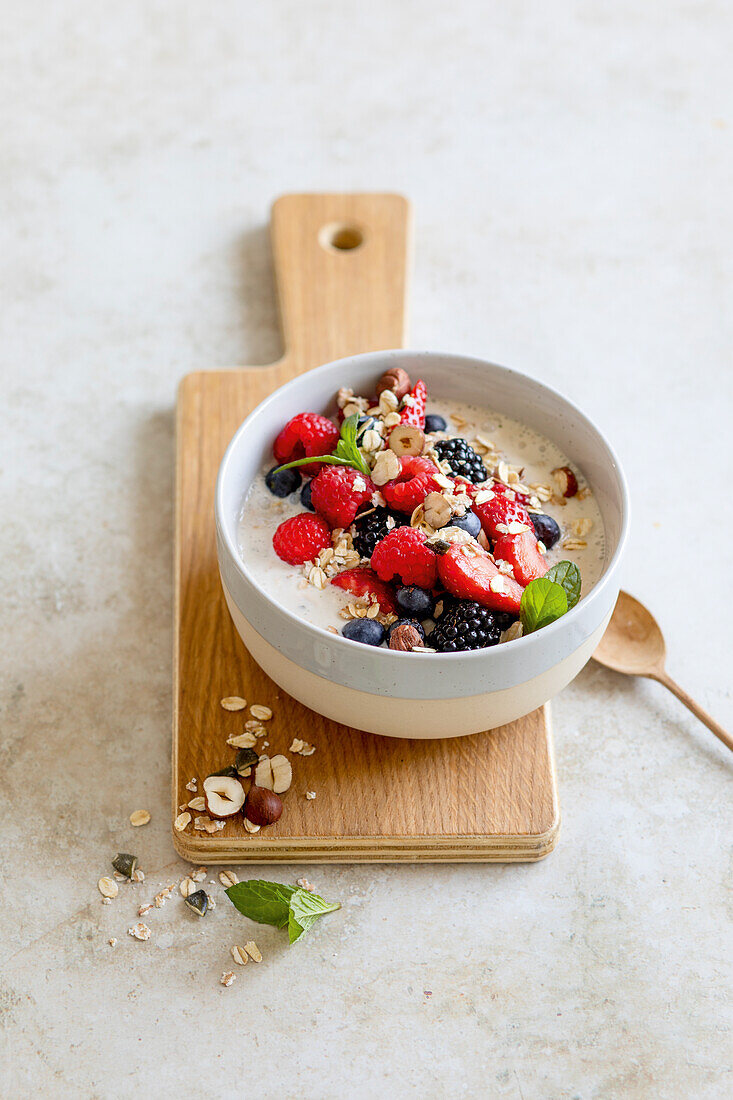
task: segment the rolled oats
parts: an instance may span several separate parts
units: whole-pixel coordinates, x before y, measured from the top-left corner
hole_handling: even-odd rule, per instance
[[[305,796],[307,800],[314,800],[316,797],[316,792],[311,790],[307,790],[309,791],[306,791]]]
[[[250,708],[250,713],[253,718],[263,722],[270,720],[273,716],[272,710],[267,706],[259,704],[253,704]]]
[[[249,941],[244,944],[244,949],[249,956],[253,961],[258,963],[262,961],[262,956],[258,947],[255,941]]]
[[[292,742],[288,751],[305,756],[310,756],[316,751],[315,746],[305,741],[295,738]],[[377,607],[379,605],[373,605]]]
[[[188,809],[198,812],[204,811],[206,807],[205,796],[197,796],[188,802]]]
[[[207,869],[204,865],[189,873],[194,882],[202,882],[206,877],[207,873]]]
[[[186,876],[181,881],[179,885],[179,889],[182,896],[185,898],[196,892],[197,888],[197,884],[191,876]]]
[[[230,948],[230,952],[234,961],[239,965],[246,965],[248,961],[249,956],[242,946],[235,945]]]
[[[149,939],[151,935],[151,931],[149,927],[141,921],[128,929],[128,934],[134,938],[141,941],[145,941]]]
[[[232,985],[236,978],[235,973],[230,971],[222,973],[220,980],[220,984],[225,987],[228,987]]]
[[[186,789],[191,792],[196,794],[197,788],[197,780],[194,776],[186,785]]]
[[[255,824],[248,819],[244,817],[244,826],[247,832],[254,834],[260,831],[260,826]]]
[[[256,738],[253,732],[249,731],[246,731],[241,734],[230,737],[227,740],[227,744],[233,747],[241,748],[246,747],[253,747],[256,743]]]
[[[117,883],[113,878],[107,877],[101,877],[98,882],[98,888],[103,897],[110,899],[114,898],[118,895],[119,887]]]
[[[190,813],[186,812],[181,812],[176,818],[174,822],[174,829],[180,832],[184,831],[186,827],[190,824],[192,817]]]
[[[219,872],[219,880],[225,889],[237,884],[239,881],[238,877],[235,872],[228,870]]]
[[[145,810],[137,810],[130,815],[129,822],[134,827],[140,827],[145,825],[151,821],[151,814]]]
[[[237,696],[232,696],[221,699],[220,704],[222,708],[228,711],[240,711],[246,708],[247,702],[244,698]]]

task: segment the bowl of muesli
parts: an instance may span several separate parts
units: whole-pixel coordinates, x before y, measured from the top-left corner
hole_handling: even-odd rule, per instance
[[[428,738],[467,735],[502,725],[536,709],[563,688],[587,662],[605,629],[619,591],[619,570],[629,523],[628,489],[617,457],[596,426],[561,394],[520,373],[471,357],[399,350],[369,353],[326,364],[292,380],[259,405],[237,430],[221,463],[216,492],[217,549],[224,595],[238,633],[263,670],[292,696],[326,717],[369,732],[399,737]]]

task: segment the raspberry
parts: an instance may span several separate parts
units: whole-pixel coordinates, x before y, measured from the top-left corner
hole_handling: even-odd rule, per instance
[[[356,596],[373,595],[379,604],[381,613],[387,614],[396,612],[396,606],[393,593],[390,587],[377,577],[373,570],[363,567],[357,567],[341,573],[332,578],[331,583],[336,586],[347,591]]]
[[[438,573],[441,581],[448,591],[462,600],[470,600],[498,611],[507,611],[516,616],[519,612],[523,589],[515,580],[500,573],[490,555],[476,546],[468,545],[454,545],[444,554],[438,558]]]
[[[437,561],[435,553],[426,545],[426,535],[418,529],[406,526],[393,529],[375,548],[371,560],[373,569],[382,580],[387,581],[399,578],[404,585],[416,585],[422,588],[432,588],[436,582],[437,572]]]
[[[403,407],[401,411],[401,423],[408,424],[421,429],[425,428],[425,416],[427,400],[427,389],[423,380],[418,380],[412,391],[403,398]]]
[[[432,491],[441,491],[441,486],[435,481],[435,477],[439,472],[436,466],[429,460],[421,457],[405,456],[400,458],[401,471],[398,477],[381,487],[381,491],[389,505],[398,511],[411,515],[415,508],[424,501],[425,497]]]
[[[325,465],[311,483],[311,502],[317,513],[323,517],[333,527],[348,527],[354,520],[360,507],[371,500],[375,487],[370,479],[351,467],[332,465]]]
[[[316,558],[321,550],[331,546],[331,530],[321,517],[305,512],[296,515],[282,522],[275,531],[273,538],[273,546],[276,553],[282,560],[294,565],[298,565]]]
[[[319,414],[311,413],[301,413],[291,419],[277,436],[273,448],[274,456],[281,465],[301,458],[330,454],[336,446],[340,437],[339,429],[327,418]],[[306,464],[300,469],[305,473],[314,473],[320,468],[320,464]]]

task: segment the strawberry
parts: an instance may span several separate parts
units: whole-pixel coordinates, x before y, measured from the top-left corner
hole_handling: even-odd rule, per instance
[[[438,557],[438,575],[445,588],[460,599],[471,600],[491,609],[508,612],[518,616],[523,589],[515,580],[500,573],[491,556],[475,545],[452,545],[446,553]]]
[[[300,413],[290,420],[276,438],[273,447],[274,456],[279,463],[283,464],[306,457],[331,454],[339,441],[340,435],[339,429],[327,418],[317,413]],[[311,474],[317,471],[321,464],[314,463],[300,467],[303,473]]]
[[[376,597],[382,613],[388,614],[397,612],[393,593],[389,585],[380,580],[371,568],[357,567],[344,571],[332,578],[331,584],[347,591],[356,596],[372,596]]]
[[[549,568],[538,546],[538,541],[533,530],[529,530],[513,535],[502,535],[496,542],[494,546],[494,559],[507,561],[513,566],[514,576],[521,585],[525,586],[535,579],[545,575]]]
[[[392,529],[376,546],[371,557],[372,567],[383,582],[399,578],[403,585],[416,585],[421,588],[430,589],[435,585],[437,573],[437,561],[435,553],[426,545],[426,535],[417,528],[405,526]]]
[[[503,492],[494,490],[496,486],[492,486],[493,498],[478,504],[474,496],[473,510],[479,517],[484,531],[489,538],[493,540],[497,539],[508,532],[499,529],[500,525],[505,527],[514,522],[525,524],[532,530],[531,518],[525,507],[517,500],[508,499]],[[481,488],[476,496],[481,497]]]
[[[427,400],[427,392],[426,385],[423,380],[418,380],[412,391],[403,398],[403,407],[401,411],[401,423],[407,424],[420,429],[425,429],[425,416]]]
[[[412,456],[404,456],[400,458],[401,471],[398,477],[381,487],[381,491],[390,506],[398,511],[411,515],[415,508],[424,501],[425,497],[432,491],[441,491],[441,487],[435,480],[435,475],[439,474],[437,467],[428,459]]]
[[[360,508],[371,500],[375,487],[370,479],[351,467],[332,465],[324,465],[311,484],[311,502],[316,511],[320,515],[333,527],[348,527],[354,520]]]
[[[282,560],[290,564],[297,565],[316,558],[321,550],[331,546],[331,530],[323,519],[308,512],[304,512],[291,517],[280,524],[273,535],[273,546],[276,553]]]

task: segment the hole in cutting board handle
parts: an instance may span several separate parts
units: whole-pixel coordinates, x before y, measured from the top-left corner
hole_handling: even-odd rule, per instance
[[[356,226],[345,224],[330,224],[322,228],[319,234],[319,239],[321,246],[329,250],[340,251],[350,251],[358,248],[363,244],[364,238],[363,231]]]

